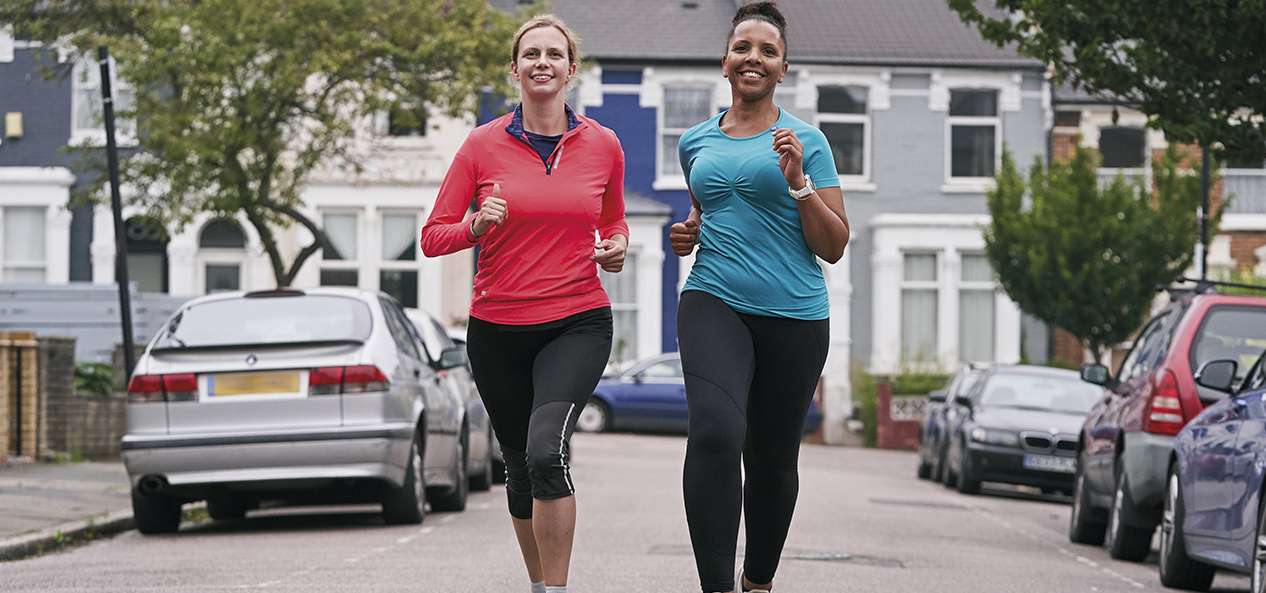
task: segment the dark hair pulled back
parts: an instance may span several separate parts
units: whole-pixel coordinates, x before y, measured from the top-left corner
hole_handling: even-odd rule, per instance
[[[740,7],[733,18],[731,30],[727,39],[727,52],[729,40],[733,39],[734,34],[738,26],[742,23],[749,20],[759,20],[773,25],[777,30],[783,45],[783,50],[785,55],[787,46],[786,33],[786,21],[776,1],[768,0],[746,4]]]

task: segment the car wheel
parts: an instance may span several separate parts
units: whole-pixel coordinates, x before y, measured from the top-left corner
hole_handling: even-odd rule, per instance
[[[1084,461],[1079,459],[1072,496],[1072,507],[1070,515],[1069,538],[1071,542],[1076,543],[1094,545],[1101,545],[1105,538],[1107,523],[1095,515],[1102,513],[1090,505],[1085,476],[1083,471]]]
[[[960,493],[967,494],[977,494],[980,490],[980,480],[976,477],[969,464],[969,452],[967,447],[964,443],[961,448],[961,458],[959,472],[957,479],[957,489]]]
[[[612,422],[610,409],[605,402],[592,396],[579,416],[576,423],[576,428],[583,432],[601,433],[611,429]]]
[[[143,534],[154,534],[173,533],[178,531],[182,510],[181,503],[165,495],[159,494],[142,494],[133,490],[131,494],[134,520],[137,530]]]
[[[1126,474],[1118,462],[1116,486],[1106,537],[1109,555],[1114,559],[1132,561],[1142,561],[1149,553],[1153,531],[1132,525],[1137,512],[1129,492]]]
[[[918,456],[918,461],[916,474],[919,479],[929,479],[931,476],[931,465],[927,460],[924,454],[924,447],[920,446]]]
[[[1159,568],[1160,580],[1165,587],[1197,591],[1208,591],[1215,576],[1215,567],[1192,559],[1187,554],[1183,529],[1184,508],[1180,482],[1176,463],[1170,466],[1161,525]],[[1254,563],[1254,577],[1258,574],[1262,559],[1260,555],[1263,545],[1259,537],[1256,544],[1257,552]]]
[[[237,497],[219,497],[215,498],[208,498],[206,502],[206,506],[208,514],[213,520],[236,520],[244,518],[245,514],[254,506],[251,501]]]
[[[425,519],[425,484],[422,454],[422,435],[416,431],[411,445],[403,483],[401,487],[388,486],[386,495],[382,503],[384,521],[389,524],[419,524]]]
[[[454,486],[435,496],[428,496],[433,511],[451,512],[462,511],[466,508],[469,482],[466,469],[468,461],[466,444],[468,440],[468,434],[464,428],[457,444],[456,456]]]
[[[470,489],[474,491],[486,491],[490,489],[493,482],[494,465],[491,448],[493,441],[491,431],[489,427],[487,451],[482,464],[482,469],[479,473],[471,475],[470,480]]]

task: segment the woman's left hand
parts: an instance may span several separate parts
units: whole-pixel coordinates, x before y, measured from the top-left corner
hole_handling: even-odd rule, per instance
[[[773,150],[779,153],[779,166],[790,187],[794,189],[799,189],[805,186],[803,167],[804,146],[799,140],[794,131],[788,128],[779,128],[773,131]]]
[[[600,265],[604,271],[614,273],[621,272],[627,249],[627,238],[623,235],[617,234],[606,240],[598,242],[595,246],[595,252],[590,259]]]

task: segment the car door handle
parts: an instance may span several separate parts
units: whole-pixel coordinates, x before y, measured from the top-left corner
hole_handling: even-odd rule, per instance
[[[421,373],[420,369],[415,368],[414,370],[413,368],[413,374],[415,378],[419,378],[421,374]]]

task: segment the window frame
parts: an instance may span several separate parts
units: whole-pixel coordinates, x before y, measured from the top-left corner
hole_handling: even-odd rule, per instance
[[[420,271],[420,264],[422,256],[418,239],[421,228],[424,223],[422,210],[391,208],[378,210],[376,218],[378,225],[376,234],[377,240],[375,255],[377,259],[377,269],[376,273],[379,289],[382,290],[382,276],[384,272],[415,272],[415,283],[414,290],[420,299],[422,275]],[[403,260],[387,259],[387,255],[384,251],[385,227],[385,222],[388,216],[407,216],[412,215],[414,219],[413,231],[414,239],[410,242],[414,253],[414,260]]]
[[[968,116],[950,115],[947,105],[944,132],[944,172],[945,186],[942,191],[964,191],[977,192],[984,191],[993,180],[993,176],[962,177],[953,175],[954,156],[953,151],[953,131],[956,126],[970,126],[977,127],[990,126],[994,128],[994,145],[993,174],[996,175],[1001,165],[1001,158],[1003,143],[1002,106],[1002,92],[999,88],[989,87],[957,86],[948,89],[949,102],[951,105],[954,91],[990,91],[995,93],[995,116]]]
[[[42,272],[43,279],[38,282],[30,282],[34,284],[47,283],[49,278],[49,251],[48,247],[49,217],[49,208],[35,204],[9,204],[0,206],[0,282],[26,283],[27,282],[5,280],[9,270],[38,270]],[[5,252],[5,246],[3,241],[5,225],[10,212],[17,209],[39,211],[44,221],[39,228],[41,235],[40,247],[44,258],[38,261],[32,260],[10,260]]]
[[[874,89],[871,85],[857,84],[816,84],[815,89],[820,94],[822,87],[857,87],[866,89],[866,106],[865,113],[857,114],[832,113],[819,111],[815,100],[813,125],[821,131],[823,123],[859,123],[863,124],[862,175],[847,175],[836,171],[842,187],[853,185],[865,186],[871,183],[872,175],[872,164],[873,144],[872,133],[873,101]]]
[[[993,271],[992,266],[984,252],[968,250],[957,250],[959,264],[958,277],[954,283],[954,287],[958,294],[957,303],[957,316],[959,320],[957,356],[960,361],[966,363],[991,363],[997,359],[997,302],[999,286],[992,276]],[[990,349],[991,355],[988,360],[966,360],[962,348],[964,330],[962,322],[963,308],[963,295],[966,292],[990,293],[991,334],[990,339]],[[976,257],[983,257],[990,269],[991,275],[989,280],[966,280],[963,276],[963,261],[967,256]]]
[[[701,121],[684,128],[668,128],[665,123],[668,107],[667,95],[670,90],[688,89],[707,92],[709,98],[708,117],[704,121],[716,114],[718,110],[714,87],[700,82],[673,81],[662,84],[662,97],[661,104],[657,110],[655,149],[656,153],[655,168],[655,180],[653,184],[653,190],[689,189],[684,173],[677,175],[670,175],[663,173],[664,158],[668,156],[664,154],[664,147],[663,142],[665,135],[676,134],[679,138]],[[679,152],[675,152],[671,158],[678,159]]]
[[[941,335],[940,327],[944,276],[942,268],[943,253],[937,250],[917,249],[901,250],[901,271],[899,289],[901,297],[899,305],[899,325],[898,329],[899,345],[898,355],[906,362],[914,362],[907,359],[908,351],[905,339],[906,322],[905,315],[905,291],[931,291],[934,295],[934,309],[935,321],[932,326],[931,361],[939,360]],[[933,267],[934,277],[930,280],[908,280],[905,273],[909,256],[921,256],[933,256]]]
[[[86,144],[90,146],[103,146],[107,143],[104,121],[91,127],[79,127],[81,106],[79,99],[81,92],[95,89],[98,98],[101,91],[99,64],[97,59],[87,55],[83,55],[74,60],[72,68],[72,82],[70,124],[70,138],[67,143],[72,146]],[[116,112],[115,127],[115,135],[116,145],[123,147],[134,147],[139,145],[136,120],[119,118]],[[117,99],[121,90],[127,89],[131,94],[135,106],[135,91],[131,85],[118,77],[115,59],[110,56],[111,90],[113,99]],[[95,77],[96,84],[90,84]]]
[[[354,239],[356,247],[356,257],[352,259],[326,259],[324,249],[319,252],[318,277],[318,285],[325,285],[320,283],[320,273],[325,270],[340,271],[352,271],[357,273],[357,287],[364,287],[363,263],[365,251],[363,226],[365,213],[363,209],[337,208],[322,208],[318,209],[323,232],[326,225],[325,217],[330,214],[339,215],[352,215],[355,220],[353,227],[357,233]]]

